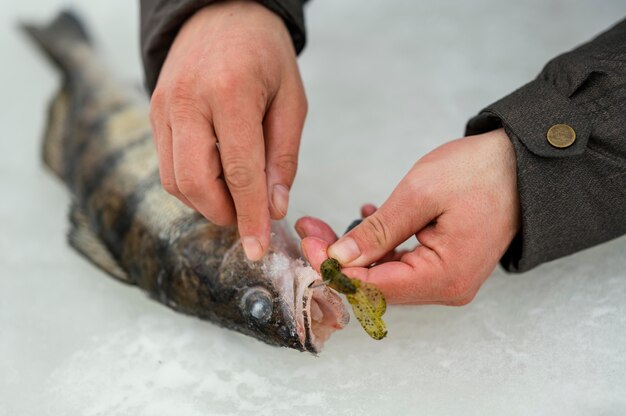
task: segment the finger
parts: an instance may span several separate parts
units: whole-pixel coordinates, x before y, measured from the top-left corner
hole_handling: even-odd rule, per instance
[[[266,147],[266,159],[267,187],[270,199],[270,214],[273,219],[281,219],[286,215],[289,201],[289,193],[297,171],[298,155],[302,131],[307,109],[306,100],[304,96],[304,92],[299,76],[297,80],[282,87],[274,99],[264,119],[264,135]]]
[[[317,218],[311,217],[302,217],[296,222],[295,227],[298,234],[301,238],[312,237],[318,238],[324,241],[329,245],[337,240],[337,236],[328,224]]]
[[[442,281],[441,275],[445,272],[438,256],[426,249],[420,248],[420,251],[414,251],[411,258],[404,257],[401,261],[395,261],[375,266],[371,268],[357,267],[342,268],[342,272],[348,276],[373,284],[383,292],[388,303],[393,304],[439,304],[452,302],[447,299],[441,299],[435,291],[432,281]],[[314,237],[305,237],[300,244],[304,255],[314,269],[319,272],[321,264],[329,257],[327,251],[328,245],[324,240]]]
[[[258,109],[245,104],[245,100],[239,100],[241,105],[236,108],[231,107],[216,116],[215,123],[216,132],[220,145],[220,154],[226,182],[235,206],[238,227],[245,253],[250,260],[258,260],[263,256],[269,245],[270,219],[266,177],[265,170],[265,156],[264,141],[261,120],[262,116]]]
[[[375,266],[371,268],[357,267],[342,268],[342,272],[350,277],[371,283],[381,290],[385,296],[386,301],[390,304],[455,304],[458,298],[450,299],[444,298],[436,282],[443,282],[445,271],[438,256],[427,249],[420,247],[419,251],[414,251],[409,259],[406,255],[401,261],[395,261]],[[327,245],[325,241],[315,237],[307,237],[301,241],[302,251],[312,267],[319,272],[321,264],[328,258]]]
[[[371,215],[375,212],[376,212],[377,208],[375,205],[371,204],[366,204],[361,207],[361,217],[364,218],[365,218]]]
[[[303,254],[313,268],[319,273],[321,264],[328,258],[327,250],[328,244],[327,242],[323,240],[316,237],[305,237],[301,242],[301,247]]]
[[[412,250],[401,249],[403,250],[395,250],[388,253],[379,260],[375,264],[380,264],[385,262],[398,261],[406,254],[410,252]]]
[[[335,258],[344,266],[367,266],[380,259],[387,253],[394,250],[397,246],[426,225],[440,214],[436,205],[427,194],[412,186],[411,181],[407,176],[399,184],[385,203],[376,211],[363,219],[361,223],[329,247],[328,251],[331,257]]]
[[[396,261],[400,260],[402,256],[411,251],[406,249],[400,250],[395,249],[385,254],[381,259],[380,259],[375,263],[379,264],[385,262]],[[370,204],[366,204],[361,207],[361,214],[362,218],[372,215],[377,209],[376,205]]]
[[[441,304],[453,306],[461,306],[467,304],[473,299],[481,285],[494,267],[484,265],[485,261],[478,259],[473,253],[468,255],[459,255],[458,247],[453,244],[445,249],[433,246],[421,245],[414,250],[403,255],[399,260],[380,264],[370,268],[345,268],[341,270],[348,276],[366,281],[375,285],[382,291],[389,303],[398,304]]]
[[[467,304],[475,295],[478,289],[461,276],[455,276],[455,271],[463,268],[446,266],[440,254],[428,247],[421,246],[411,252],[405,254],[398,260],[380,264],[371,268],[359,267],[352,267],[342,268],[342,272],[352,278],[356,278],[372,284],[381,290],[389,304],[437,304],[459,306]],[[327,251],[328,246],[325,241],[315,237],[307,237],[302,240],[301,247],[304,255],[314,269],[319,272],[321,264],[329,257]],[[463,262],[462,258],[459,264]]]
[[[173,166],[177,186],[180,191],[203,216],[218,225],[234,224],[235,213],[233,204],[224,181],[220,178],[221,168],[217,149],[215,144],[216,140],[209,122],[206,118],[196,113],[192,113],[184,117],[179,116],[172,121],[172,136]]]
[[[347,275],[373,284],[383,292],[388,303],[393,304],[419,304],[442,303],[450,301],[450,299],[444,299],[444,294],[440,292],[438,282],[446,282],[445,269],[441,260],[436,253],[428,248],[420,246],[412,252],[404,255],[400,261],[385,262],[370,268],[354,267],[343,268],[342,271]]]
[[[158,110],[154,109],[154,102],[152,105],[150,118],[153,134],[153,138],[158,156],[160,181],[165,191],[174,196],[191,208],[194,208],[192,203],[180,192],[176,184],[173,160],[172,139],[171,127],[166,123]]]

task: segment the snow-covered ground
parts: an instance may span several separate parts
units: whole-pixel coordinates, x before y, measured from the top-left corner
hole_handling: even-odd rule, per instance
[[[0,415],[334,415],[389,414],[626,415],[626,241],[625,237],[544,266],[524,275],[508,275],[497,269],[471,304],[465,307],[391,307],[386,315],[390,336],[382,342],[371,342],[355,322],[331,339],[319,357],[267,346],[253,339],[174,312],[147,298],[141,291],[114,281],[76,255],[65,243],[69,197],[60,184],[42,169],[38,157],[47,101],[59,83],[56,74],[16,30],[17,18],[47,20],[67,2],[59,0],[25,0],[0,4],[0,202]],[[462,136],[464,122],[478,110],[533,78],[550,58],[581,43],[626,15],[626,5],[622,0],[604,1],[402,1],[314,0],[308,7],[309,45],[300,60],[311,106],[303,141],[299,174],[292,196],[290,219],[309,214],[324,218],[340,231],[356,216],[361,202],[382,202],[399,179],[419,157],[445,141]],[[138,50],[137,5],[127,0],[100,2],[74,0],[77,9],[86,17],[111,68],[130,84],[139,85],[141,74]]]

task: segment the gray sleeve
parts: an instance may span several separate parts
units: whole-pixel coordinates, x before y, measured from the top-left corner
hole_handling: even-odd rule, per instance
[[[141,52],[145,74],[145,85],[150,93],[154,90],[161,68],[177,33],[185,21],[197,11],[206,6],[215,2],[217,0],[140,0],[140,16]],[[304,48],[306,37],[303,9],[304,0],[256,0],[280,16],[290,32],[297,54]]]
[[[517,182],[521,206],[522,228],[501,260],[502,267],[511,272],[524,272],[544,262],[559,258],[617,237],[626,233],[626,19],[589,42],[550,61],[536,79],[486,108],[467,123],[466,135],[477,134],[503,127],[514,145],[517,162]],[[567,124],[575,130],[576,138],[572,145],[565,148],[554,148],[547,140],[547,129],[556,124]]]

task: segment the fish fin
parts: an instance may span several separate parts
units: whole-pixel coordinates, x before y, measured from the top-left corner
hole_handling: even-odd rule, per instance
[[[91,45],[91,40],[84,26],[74,12],[67,10],[60,13],[53,21],[46,25],[38,25],[26,22],[20,23],[20,27],[61,71],[67,76],[70,72],[74,59],[68,52],[68,42],[80,43]]]
[[[79,56],[74,51],[73,46],[81,44],[90,46],[91,42],[88,34],[78,17],[72,11],[62,11],[53,21],[46,25],[39,25],[28,23],[21,23],[20,27],[24,31],[55,65],[62,73],[64,77],[63,86],[53,99],[49,107],[47,125],[42,148],[43,161],[57,176],[64,180],[64,157],[66,139],[71,134],[69,125],[72,114],[72,106],[76,106],[71,86],[75,84],[71,74],[76,72],[75,68],[82,65]]]
[[[75,203],[70,210],[70,216],[71,228],[68,234],[68,241],[70,245],[99,268],[120,280],[130,283],[129,275],[123,270],[105,245],[91,228],[87,216]]]

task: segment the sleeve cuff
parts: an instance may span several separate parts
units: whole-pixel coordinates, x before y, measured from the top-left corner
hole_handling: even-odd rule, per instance
[[[503,126],[510,138],[513,133],[527,150],[538,156],[552,158],[558,158],[569,157],[581,154],[585,151],[591,130],[591,124],[585,114],[565,96],[559,93],[552,85],[541,79],[537,79],[520,88],[504,98],[490,105],[469,121],[466,130],[467,135],[477,134],[495,129]],[[548,141],[546,136],[548,129],[557,124],[565,124],[571,126],[576,133],[575,143],[566,148],[555,148]]]
[[[513,144],[517,162],[517,182],[521,208],[522,221],[521,228],[501,260],[501,264],[508,272],[524,272],[544,262],[570,254],[582,248],[579,239],[572,238],[572,234],[594,233],[593,227],[601,226],[602,218],[587,218],[594,213],[593,197],[580,182],[585,173],[578,167],[585,164],[584,159],[588,157],[585,153],[592,127],[586,114],[548,83],[538,78],[484,109],[467,123],[466,135],[480,134],[503,126]],[[547,139],[547,132],[554,124],[566,124],[572,127],[577,135],[574,143],[566,148],[554,148]],[[574,200],[579,206],[573,208]]]
[[[145,73],[145,85],[147,90],[152,93],[156,85],[160,71],[170,48],[178,32],[186,20],[198,10],[215,2],[217,0],[188,0],[180,1],[160,0],[156,1],[141,0],[141,50]],[[302,0],[256,0],[282,18],[291,36],[297,55],[301,52],[305,45],[306,37]]]

